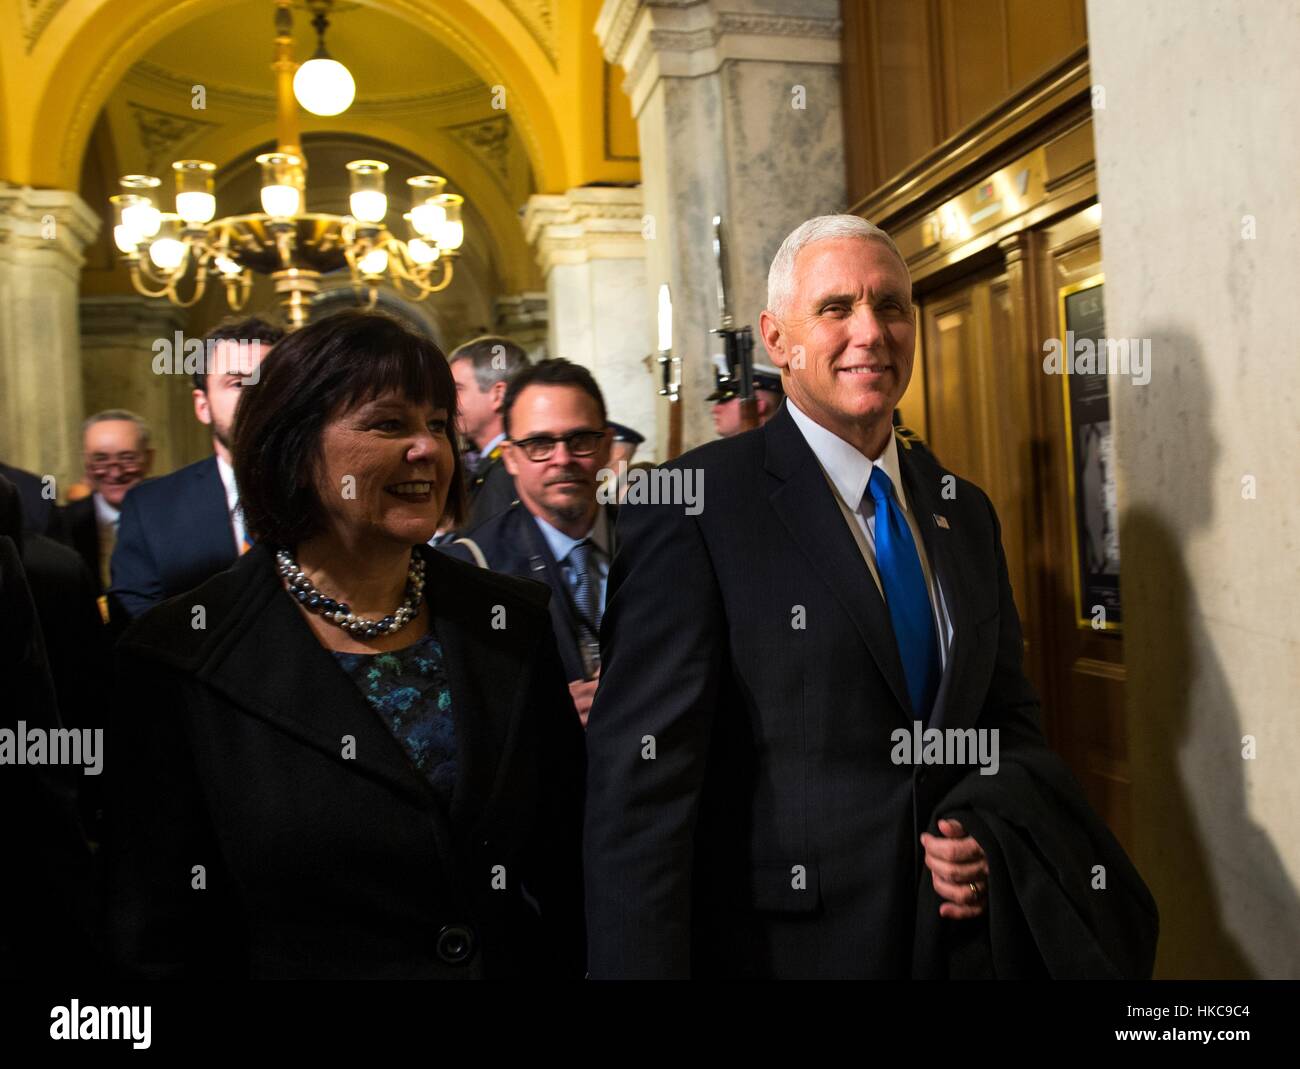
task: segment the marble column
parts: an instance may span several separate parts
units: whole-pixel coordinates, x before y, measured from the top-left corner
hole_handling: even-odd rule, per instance
[[[127,408],[144,418],[151,427],[155,452],[154,474],[163,474],[210,453],[210,432],[194,415],[190,376],[154,373],[155,341],[173,339],[175,332],[185,330],[190,314],[166,301],[133,294],[82,298],[80,303],[84,406],[87,414],[111,408]]]
[[[713,388],[709,354],[717,347],[708,332],[718,321],[711,218],[719,213],[727,224],[732,307],[737,323],[754,327],[757,361],[767,361],[758,332],[758,314],[765,305],[767,268],[780,243],[793,227],[811,216],[843,210],[846,193],[840,80],[839,0],[805,0],[794,14],[772,0],[606,0],[595,27],[608,61],[623,67],[638,126],[647,227],[646,286],[641,298],[649,310],[644,349],[654,346],[654,310],[660,283],[669,282],[674,300],[675,350],[683,359],[684,445],[689,447],[714,437],[705,395]],[[657,406],[661,423],[666,422],[666,403]]]
[[[530,198],[523,223],[547,282],[549,355],[566,358],[590,368],[604,395],[610,418],[637,429],[647,436],[646,452],[653,455],[656,391],[654,376],[645,359],[653,346],[651,308],[643,299],[646,285],[641,190],[621,187],[579,187],[560,195],[536,195]]]
[[[75,192],[39,189],[0,186],[0,459],[14,466],[54,477],[61,498],[64,486],[80,473],[79,426],[83,416],[83,394],[78,325],[78,293],[83,250],[97,233],[101,221]]]

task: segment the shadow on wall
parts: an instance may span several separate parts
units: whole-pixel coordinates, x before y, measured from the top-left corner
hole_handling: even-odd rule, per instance
[[[1135,441],[1128,448],[1148,453],[1137,466],[1162,473],[1154,496],[1146,486],[1121,519],[1130,745],[1133,766],[1136,863],[1158,901],[1162,923],[1155,975],[1161,978],[1300,977],[1300,899],[1269,833],[1250,817],[1242,735],[1257,733],[1260,724],[1239,711],[1185,563],[1185,547],[1228,518],[1215,515],[1215,487],[1236,477],[1222,466],[1223,443],[1215,433],[1210,388],[1200,344],[1183,334],[1153,334],[1151,351],[1166,362],[1151,385],[1140,388],[1125,408]],[[1255,563],[1225,560],[1223,574],[1199,574],[1200,585],[1233,581],[1235,570]],[[1261,736],[1258,760],[1267,764],[1270,777],[1289,774]]]

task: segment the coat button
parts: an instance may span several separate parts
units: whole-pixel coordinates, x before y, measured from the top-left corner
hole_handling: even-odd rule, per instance
[[[474,938],[472,930],[462,925],[449,925],[443,927],[437,937],[435,948],[438,958],[445,963],[455,965],[462,964],[470,958],[474,951]]]

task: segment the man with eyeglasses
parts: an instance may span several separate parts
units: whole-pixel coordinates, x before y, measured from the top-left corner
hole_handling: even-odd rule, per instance
[[[138,486],[124,498],[111,568],[110,612],[115,624],[137,617],[166,598],[188,591],[232,564],[250,545],[244,529],[229,448],[241,390],[256,387],[260,362],[284,332],[256,317],[222,324],[205,336],[205,367],[193,375],[195,417],[211,428],[215,455]]]
[[[514,481],[517,498],[507,509],[470,528],[455,542],[439,547],[442,551],[500,572],[542,580],[552,588],[550,609],[560,655],[578,715],[584,726],[597,685],[600,667],[599,632],[609,565],[613,555],[616,507],[597,502],[598,476],[608,466],[613,435],[608,426],[603,395],[589,371],[564,359],[549,359],[521,369],[508,382],[502,404],[504,434],[503,463]]]
[[[108,588],[110,580],[110,559],[116,542],[121,507],[127,492],[148,478],[154,459],[150,429],[141,417],[124,409],[110,409],[92,415],[83,423],[82,436],[84,473],[93,493],[67,505],[62,511],[62,539],[80,554],[95,580],[97,596]]]

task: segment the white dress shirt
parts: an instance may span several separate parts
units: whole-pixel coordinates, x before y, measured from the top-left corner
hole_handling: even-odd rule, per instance
[[[216,458],[227,501],[227,506],[237,555],[243,552],[246,532],[239,503],[239,496],[233,468],[223,457],[217,454]]]
[[[793,419],[818,461],[883,598],[884,594],[875,562],[875,501],[868,496],[864,503],[872,468],[879,466],[889,478],[919,555],[940,642],[941,669],[946,665],[953,632],[942,590],[933,574],[914,510],[909,507],[898,461],[896,436],[891,432],[884,450],[873,462],[854,446],[812,420],[787,395],[786,402]]]

